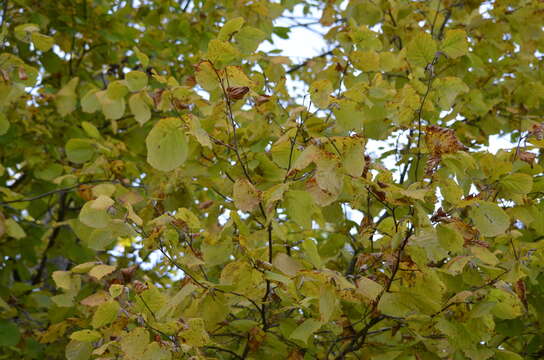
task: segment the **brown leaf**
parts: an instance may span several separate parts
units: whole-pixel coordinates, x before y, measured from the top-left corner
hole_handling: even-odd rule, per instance
[[[185,85],[190,87],[194,87],[196,84],[196,80],[195,76],[191,75],[192,76],[187,77],[185,81]]]
[[[156,106],[157,108],[161,101],[162,95],[165,90],[163,89],[158,89],[150,95],[153,101],[155,108]]]
[[[526,288],[525,284],[523,279],[519,279],[514,285],[514,289],[517,295],[523,304],[527,307]]]
[[[141,282],[137,280],[133,282],[133,286],[136,293],[139,294],[143,292],[148,289],[148,288],[147,284]]]
[[[77,193],[81,198],[87,201],[94,199],[93,195],[92,194],[92,186],[88,185],[80,185],[78,188]]]
[[[304,358],[303,354],[298,350],[297,349],[293,349],[289,354],[287,360],[303,360]]]
[[[430,154],[425,171],[427,175],[432,174],[434,170],[439,163],[443,154],[455,153],[462,150],[468,150],[457,138],[453,129],[444,128],[434,125],[426,126],[425,133],[425,141]]]
[[[18,75],[20,80],[27,80],[28,78],[28,76],[26,72],[24,67],[23,66],[19,66],[18,71]]]
[[[533,124],[531,128],[528,133],[529,136],[534,136],[537,140],[541,140],[544,139],[544,124],[540,123],[536,124]]]
[[[123,277],[124,283],[126,284],[131,282],[134,273],[138,267],[138,265],[134,265],[129,267],[121,269],[121,273]]]
[[[268,95],[260,95],[256,97],[255,96],[255,101],[257,105],[260,105],[269,101],[270,100],[270,96]]]
[[[517,155],[520,160],[525,162],[531,165],[531,167],[532,167],[536,158],[536,154],[530,152],[524,151],[519,151]]]
[[[235,87],[229,87],[226,89],[227,95],[230,100],[234,100],[234,101],[242,99],[249,91],[249,87],[245,86],[237,86]]]
[[[257,351],[265,339],[266,335],[264,331],[260,328],[258,327],[254,327],[250,330],[249,335],[249,340],[248,345],[251,351]]]

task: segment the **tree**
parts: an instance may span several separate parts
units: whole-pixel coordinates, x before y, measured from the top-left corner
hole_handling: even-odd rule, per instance
[[[90,359],[456,359],[541,359],[544,355],[544,213],[542,164],[544,96],[542,1],[402,1],[236,0],[124,1],[96,0],[4,0],[1,7],[0,107],[0,358],[85,360]],[[313,20],[289,15],[296,6],[307,14],[320,13],[318,20],[330,49],[300,63],[258,46],[289,35],[291,28],[278,26],[276,20],[288,18],[304,28]],[[493,135],[510,136],[514,146],[491,153],[487,147]],[[288,91],[289,80],[303,85],[304,94]]]

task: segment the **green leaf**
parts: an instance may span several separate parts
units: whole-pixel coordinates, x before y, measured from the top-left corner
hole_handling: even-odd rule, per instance
[[[498,206],[494,203],[488,202],[480,202],[480,203],[470,208],[469,213],[476,227],[480,231],[482,235],[490,237],[496,236],[504,234],[510,225],[510,220],[508,215]]]
[[[446,77],[437,79],[434,86],[437,91],[437,95],[439,99],[439,104],[442,109],[449,109],[453,106],[458,95],[469,91],[469,87],[458,77]]]
[[[498,264],[499,262],[498,258],[491,252],[486,248],[477,246],[473,246],[472,248],[471,246],[471,251],[475,257],[482,261],[484,264],[488,264],[493,266]]]
[[[120,309],[119,303],[115,301],[108,301],[98,306],[92,318],[91,323],[92,327],[96,329],[102,327],[111,323],[117,318],[118,313]]]
[[[39,32],[34,32],[31,34],[31,38],[33,43],[39,51],[46,52],[50,50],[54,43],[54,41],[52,37],[38,33]]]
[[[204,90],[208,91],[212,91],[218,88],[220,85],[218,77],[212,65],[209,61],[201,61],[196,67],[195,77],[197,82]]]
[[[322,265],[322,261],[318,251],[317,245],[315,243],[312,239],[306,238],[303,242],[302,246],[307,257],[310,262],[314,267],[319,269]]]
[[[11,321],[4,319],[0,319],[0,348],[5,347],[14,346],[18,344],[20,339],[20,334],[18,326]]]
[[[245,21],[243,17],[236,17],[226,22],[219,32],[217,39],[222,40],[222,41],[229,40],[230,37],[241,29]]]
[[[340,107],[333,110],[336,120],[338,127],[342,130],[360,130],[363,126],[363,122],[365,118],[365,114],[364,113],[355,102],[349,101],[340,101],[339,103]]]
[[[273,265],[285,274],[291,276],[296,276],[299,270],[303,268],[301,264],[296,260],[284,253],[278,253],[273,260]]]
[[[147,347],[141,360],[171,360],[172,356],[169,350],[157,342],[151,342]]]
[[[380,56],[377,52],[373,51],[355,51],[351,54],[350,58],[354,66],[359,69],[366,72],[374,72],[380,70]]]
[[[515,353],[510,351],[504,350],[496,350],[495,355],[495,359],[498,360],[523,360],[524,358],[518,354]]]
[[[4,221],[5,229],[6,234],[16,239],[21,239],[26,237],[26,234],[24,230],[14,219],[10,218]]]
[[[382,313],[386,315],[397,317],[405,317],[414,311],[413,307],[410,303],[410,299],[405,294],[399,293],[395,293],[385,292],[380,299],[378,306],[378,310]]]
[[[83,342],[75,340],[71,340],[67,345],[65,351],[65,356],[67,360],[86,360],[90,359],[93,347],[90,342],[86,341]]]
[[[97,209],[93,207],[95,200],[91,200],[84,204],[79,214],[79,220],[84,224],[90,227],[95,228],[103,228],[107,227],[110,223],[111,218],[105,209]]]
[[[71,113],[76,109],[77,101],[76,88],[79,82],[79,77],[73,78],[61,88],[55,97],[55,101],[57,108],[57,110],[61,116],[65,116]]]
[[[56,271],[52,273],[52,277],[57,287],[67,290],[70,290],[72,287],[72,276],[70,271]]]
[[[314,209],[314,204],[313,199],[309,193],[305,191],[297,190],[291,190],[286,193],[285,197],[287,213],[297,224],[304,228],[311,228]]]
[[[120,97],[113,99],[108,96],[107,91],[100,91],[95,94],[101,106],[102,111],[104,115],[107,119],[116,120],[120,118],[124,115],[126,105],[124,97]],[[114,96],[121,94],[123,92],[116,86],[112,86],[111,94]]]
[[[357,291],[370,300],[373,301],[376,299],[383,290],[383,286],[376,282],[366,277],[362,277],[357,280]]]
[[[147,151],[147,162],[156,169],[162,171],[170,171],[182,165],[186,160],[188,153],[188,146],[186,137],[183,131],[181,121],[177,118],[167,118],[159,120],[155,125],[146,138]]]
[[[143,68],[144,68],[148,67],[149,63],[149,59],[147,55],[146,54],[141,52],[138,47],[133,47],[133,51],[135,52],[136,56],[140,62]]]
[[[444,39],[441,44],[441,51],[445,53],[448,57],[455,58],[468,54],[468,48],[467,35],[465,31],[460,29],[456,29],[447,31]]]
[[[316,331],[321,327],[321,322],[315,319],[309,318],[311,319],[307,319],[301,324],[290,334],[289,338],[293,340],[298,340],[305,344],[307,344],[309,337]]]
[[[32,40],[31,35],[36,32],[39,32],[39,26],[35,24],[31,23],[25,23],[27,24],[22,24],[15,27],[14,30],[14,34],[17,39],[24,42],[28,43]]]
[[[464,244],[464,240],[462,236],[456,228],[451,224],[440,224],[436,227],[438,239],[440,244],[444,249],[453,253],[461,252]]]
[[[336,310],[338,303],[338,298],[336,293],[334,289],[330,286],[321,286],[321,290],[319,298],[319,310],[321,318],[320,319],[323,324],[329,321]]]
[[[106,92],[107,97],[112,100],[118,100],[124,97],[128,92],[127,84],[128,85],[129,84],[129,80],[127,78],[126,82],[124,82],[120,80],[113,81],[109,83]]]
[[[0,113],[0,136],[1,136],[7,133],[10,127],[10,124],[5,114],[4,113]]]
[[[179,208],[175,216],[176,219],[179,219],[186,223],[189,228],[195,230],[197,230],[201,228],[201,224],[197,216],[187,208]]]
[[[242,211],[249,212],[253,211],[259,204],[261,199],[261,194],[247,179],[244,178],[236,180],[233,186],[233,199],[236,207]]]
[[[82,111],[88,113],[93,113],[101,109],[101,105],[96,95],[99,90],[97,89],[92,89],[85,94],[81,100],[81,103]]]
[[[509,291],[495,288],[490,291],[487,298],[488,301],[495,304],[491,311],[493,315],[500,319],[513,319],[523,314],[523,305],[515,294]]]
[[[312,83],[310,87],[310,96],[313,103],[316,106],[323,109],[327,108],[330,102],[329,97],[333,90],[332,83],[328,80],[317,80]]]
[[[83,128],[87,135],[95,139],[100,139],[101,137],[100,133],[96,127],[92,124],[90,122],[84,121],[81,124],[82,128]]]
[[[93,342],[98,340],[103,337],[102,336],[100,332],[93,330],[86,329],[84,330],[76,331],[70,335],[70,339],[79,341],[84,342]]]
[[[112,298],[115,298],[121,295],[123,291],[124,287],[124,285],[118,284],[112,284],[109,289],[109,292]]]
[[[256,51],[259,45],[266,37],[266,33],[259,29],[249,26],[244,26],[235,36],[235,38],[239,49],[242,54],[250,54]]]
[[[205,242],[202,246],[201,251],[202,249],[203,257],[205,262],[208,266],[212,266],[219,265],[225,263],[229,259],[229,255],[232,250],[232,241],[229,239],[222,239],[222,241],[214,242]]]
[[[365,167],[364,148],[364,143],[363,139],[350,139],[345,145],[344,153],[342,159],[343,164],[344,168],[348,174],[353,177],[360,177],[362,174]]]
[[[143,93],[137,93],[132,95],[129,99],[129,107],[131,112],[134,116],[137,122],[141,125],[145,124],[151,117],[151,111],[149,106],[145,100]]]
[[[149,343],[149,334],[145,328],[141,327],[137,327],[132,330],[126,335],[121,338],[120,345],[122,350],[124,354],[124,358],[128,360],[138,360],[142,358],[147,347]]]
[[[86,139],[79,139],[71,138],[66,144],[65,150],[68,160],[77,164],[81,164],[86,162],[90,160],[94,155],[95,151],[95,147],[93,141]]]
[[[521,173],[515,173],[504,176],[499,182],[501,190],[507,194],[514,194],[525,195],[532,191],[533,184],[533,180],[532,176],[527,174]]]
[[[187,323],[187,325],[178,335],[186,345],[197,347],[203,346],[207,344],[210,340],[208,335],[205,329],[205,324],[202,318],[191,318]]]
[[[406,51],[407,60],[414,66],[425,67],[429,64],[432,63],[437,51],[437,46],[431,35],[425,32],[419,32],[409,43],[407,46],[407,53]]]
[[[207,58],[214,63],[216,67],[221,67],[230,63],[239,58],[240,54],[236,48],[228,42],[219,40],[218,39],[214,39],[209,42],[208,47]]]

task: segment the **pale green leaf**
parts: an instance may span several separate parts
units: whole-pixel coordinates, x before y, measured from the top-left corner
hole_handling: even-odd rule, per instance
[[[85,329],[87,330],[83,330],[77,331],[75,332],[70,335],[70,339],[79,341],[84,342],[93,342],[99,340],[102,336],[100,332],[93,330]]]
[[[145,328],[141,327],[136,327],[130,331],[127,335],[123,336],[120,341],[120,346],[124,354],[124,359],[131,360],[140,360],[143,356],[146,349],[149,343],[149,333]]]
[[[476,228],[480,231],[482,235],[491,237],[504,234],[510,225],[510,221],[509,217],[499,206],[494,203],[488,202],[480,202],[480,203],[470,208],[469,213],[473,221]]]
[[[423,32],[419,32],[408,44],[406,53],[407,59],[412,65],[421,67],[425,67],[429,64],[432,63],[437,51],[437,46],[435,41],[430,34]]]
[[[244,54],[248,54],[253,53],[257,49],[259,45],[266,37],[266,33],[259,29],[249,26],[244,26],[235,36],[235,37],[239,50]]]
[[[65,351],[65,355],[67,360],[86,360],[90,359],[93,347],[92,347],[91,343],[87,341],[83,341],[71,340],[66,346]]]
[[[91,200],[84,204],[79,214],[79,220],[84,224],[90,227],[95,228],[104,228],[109,225],[111,218],[105,209],[97,209],[93,208],[94,200]]]
[[[148,81],[147,74],[143,72],[139,71],[131,71],[126,74],[126,82],[128,89],[132,92],[139,91],[144,88],[147,84]]]
[[[468,54],[468,46],[467,35],[465,31],[460,29],[456,29],[447,31],[444,39],[441,44],[441,51],[445,53],[448,57],[455,58]]]
[[[328,107],[330,102],[329,97],[333,90],[332,83],[328,80],[317,80],[312,83],[310,87],[310,96],[313,104],[318,107],[323,109]]]
[[[166,171],[170,171],[182,165],[186,160],[188,152],[188,146],[186,137],[183,131],[181,121],[177,118],[167,118],[159,120],[155,125],[146,138],[147,152],[147,162],[157,170]]]
[[[109,265],[102,264],[98,265],[97,265],[90,270],[89,275],[99,280],[115,271],[117,267]]]
[[[141,125],[145,124],[151,117],[151,111],[149,106],[143,97],[142,93],[137,93],[132,95],[129,99],[129,107],[131,112],[134,116],[137,122]]]
[[[182,208],[178,209],[174,217],[185,222],[190,229],[196,230],[201,228],[201,224],[197,216],[187,208]]]
[[[56,271],[52,273],[52,277],[55,282],[56,286],[63,289],[68,290],[72,288],[72,276],[70,271]]]
[[[307,319],[301,324],[290,334],[289,338],[293,340],[298,340],[306,344],[307,344],[309,337],[316,331],[321,327],[321,322],[315,319],[310,318]]]
[[[76,109],[77,101],[76,88],[79,82],[79,77],[73,78],[61,88],[55,97],[55,101],[58,111],[61,116],[65,116],[72,112]]]
[[[249,212],[253,211],[259,204],[261,199],[261,192],[256,189],[247,179],[244,178],[236,180],[233,186],[233,199],[236,207],[242,211]]]
[[[115,301],[109,301],[100,305],[99,305],[94,314],[92,318],[91,323],[92,327],[96,329],[102,327],[111,323],[117,318],[118,313],[120,309],[119,303]]]
[[[370,300],[373,301],[376,299],[383,290],[383,286],[376,282],[366,277],[360,277],[357,281],[357,291]]]
[[[229,40],[231,36],[240,30],[245,22],[244,18],[242,17],[236,17],[226,22],[221,29],[218,34],[217,38],[222,41]]]
[[[286,202],[287,213],[290,217],[294,221],[299,225],[304,228],[310,228],[311,226],[314,210],[314,201],[312,197],[308,192],[299,190],[291,190],[286,193],[284,198]]]

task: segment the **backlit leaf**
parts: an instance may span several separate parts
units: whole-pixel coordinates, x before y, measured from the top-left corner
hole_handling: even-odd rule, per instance
[[[187,140],[182,128],[180,120],[176,118],[167,118],[159,120],[155,125],[146,138],[147,152],[147,160],[149,164],[158,170],[165,171],[171,171],[184,163],[187,157],[188,149]]]

